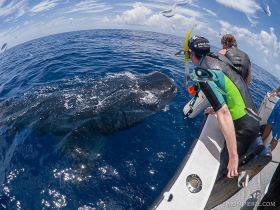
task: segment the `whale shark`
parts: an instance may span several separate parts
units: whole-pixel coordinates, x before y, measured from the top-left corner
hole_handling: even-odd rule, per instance
[[[57,137],[78,129],[83,129],[86,127],[92,131],[101,133],[106,135],[129,127],[149,116],[161,110],[172,101],[176,94],[177,90],[174,81],[164,74],[159,72],[154,72],[147,74],[140,74],[125,72],[121,73],[109,74],[103,78],[76,82],[71,81],[58,87],[48,87],[26,95],[22,98],[13,99],[0,103],[0,113],[1,119],[0,124],[7,124],[15,130],[24,127],[32,127],[35,133],[51,133]]]
[[[11,99],[0,103],[0,135],[8,139],[15,138],[22,131],[29,129],[30,136],[53,136],[57,141],[57,151],[61,152],[75,161],[91,164],[103,147],[106,137],[111,134],[131,127],[148,117],[164,109],[172,100],[176,96],[177,90],[175,82],[166,75],[160,72],[156,71],[148,74],[142,74],[130,72],[112,73],[106,75],[83,79],[77,78],[66,80],[55,85],[51,84],[46,87],[41,87],[27,93],[24,96]]]

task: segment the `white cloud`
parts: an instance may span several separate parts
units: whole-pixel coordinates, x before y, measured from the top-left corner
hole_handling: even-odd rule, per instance
[[[3,42],[9,43],[7,44],[11,47],[13,44],[10,43],[14,42],[17,37],[16,34],[19,29],[20,29],[20,26],[14,26],[16,27],[11,27],[4,30],[0,30],[0,40],[2,44],[2,42],[5,43]]]
[[[251,24],[251,26],[256,26],[258,22],[257,19],[257,17],[255,16],[251,16],[247,14],[246,15],[246,16],[248,20]]]
[[[151,9],[145,6],[141,3],[136,3],[133,5],[133,9],[129,10],[123,12],[122,15],[117,15],[116,20],[116,22],[120,23],[129,24],[146,24],[146,21],[149,16],[153,13]]]
[[[278,72],[280,76],[280,65],[279,64],[275,64],[275,68]]]
[[[1,16],[3,17],[10,16],[10,15],[15,17],[16,18],[17,18],[25,14],[25,11],[26,5],[24,0],[11,0],[13,1],[9,1],[9,3],[5,4],[5,1],[1,1],[0,4],[0,18]]]
[[[45,23],[47,22],[35,21],[37,22],[29,21],[25,21],[23,25],[22,26],[12,27],[8,29],[5,30],[5,32],[0,33],[0,40],[5,40],[9,45],[11,47],[24,42],[47,35],[54,33],[59,33],[59,29],[55,23],[58,23],[56,24],[63,22],[58,19],[57,19],[50,22]],[[53,21],[57,21],[58,22],[53,22]]]
[[[112,7],[104,3],[100,3],[95,0],[87,0],[76,4],[70,7],[65,13],[81,12],[90,13],[94,13],[106,11],[112,9]]]
[[[121,24],[121,23],[126,24],[133,24],[155,26],[161,27],[171,22],[177,25],[181,25],[182,21],[186,24],[184,28],[191,25],[198,24],[197,18],[204,16],[200,12],[186,8],[180,7],[172,8],[175,9],[173,18],[166,18],[159,12],[168,9],[172,9],[166,7],[166,5],[137,2],[133,4],[129,4],[126,6],[131,6],[132,8],[125,11],[120,15],[117,15],[115,19],[114,18],[110,21],[116,21]],[[162,22],[156,22],[160,20]]]
[[[252,15],[256,13],[258,9],[259,11],[261,8],[257,3],[255,0],[215,0],[219,3],[227,7],[230,7],[236,10],[243,12],[243,13]]]
[[[174,6],[174,5],[170,4],[172,3],[161,2],[163,1],[155,2],[151,1],[153,2],[142,2],[126,3],[122,3],[118,4],[118,6],[131,8],[131,7],[135,8],[133,7],[137,4],[141,4],[141,5],[150,9],[158,10],[160,11],[164,10],[168,10],[175,7]]]
[[[158,4],[146,3],[141,3],[142,5],[151,9],[157,9],[163,11],[170,10],[174,10],[170,13],[178,14],[176,15],[180,14],[184,16],[191,17],[199,19],[203,19],[205,15],[209,15],[217,17],[217,14],[211,10],[204,8],[201,9],[198,5],[193,4],[192,1],[188,0],[187,1],[181,0],[182,1],[178,1],[171,6],[170,4],[168,5],[161,4],[157,3]],[[193,7],[197,9],[195,10],[190,8]],[[134,4],[130,5],[133,6],[133,5]]]
[[[246,17],[253,27],[254,26],[258,23],[256,19],[258,18],[255,15],[256,12],[261,9],[260,5],[258,4],[256,0],[217,0],[215,1],[227,7],[229,7],[241,12],[245,13]]]
[[[173,10],[172,12],[176,13],[177,14],[183,14],[189,16],[203,16],[203,14],[195,10],[194,10],[187,8],[186,9],[186,5],[193,6],[192,1],[190,0],[186,0],[174,1],[176,2],[172,1],[166,0],[168,1],[156,1],[144,2],[124,3],[118,4],[118,6],[132,7],[134,8],[136,4],[139,5],[143,5],[141,6],[151,9],[153,9],[155,13],[155,11],[160,11]],[[195,7],[199,8],[198,6]]]
[[[31,12],[36,13],[44,11],[49,10],[57,6],[58,5],[60,0],[45,0],[47,1],[43,1],[36,5],[32,8],[30,10]]]
[[[213,36],[217,36],[217,32],[212,29],[203,19],[203,15],[200,15],[200,13],[194,10],[182,8],[177,8],[175,14],[170,18],[165,17],[161,14],[162,8],[159,9],[157,5],[137,2],[138,3],[131,4],[132,8],[128,9],[121,14],[114,17],[107,17],[103,19],[103,23],[109,23],[115,25],[128,25],[131,29],[131,26],[137,26],[138,28],[143,27],[140,29],[148,30],[152,28],[154,32],[155,31],[174,34],[184,36],[187,30],[191,28],[195,27],[195,33],[203,35]]]
[[[6,0],[0,0],[0,7],[2,7],[4,5],[5,1]]]
[[[276,64],[274,65],[275,69],[275,74],[276,72],[275,76],[279,78],[277,79],[280,79],[280,65],[278,64]]]
[[[97,29],[104,28],[113,28],[110,26],[105,26],[101,22],[101,18],[95,17],[89,17],[87,16],[71,18],[62,16],[55,18],[51,18],[47,20],[31,20],[25,21],[22,25],[10,28],[3,30],[0,29],[0,39],[3,42],[7,42],[9,45],[11,47],[27,41],[54,34],[65,32],[83,30]]]
[[[193,0],[149,0],[146,2],[152,2],[157,4],[160,3],[167,4],[172,5],[170,4],[175,4],[179,6],[183,6],[185,5],[192,4]]]
[[[280,51],[280,43],[276,35],[273,27],[270,28],[269,32],[262,30],[258,33],[254,33],[249,30],[246,28],[244,28],[232,25],[230,23],[223,21],[218,21],[221,25],[221,33],[223,34],[227,33],[231,33],[235,35],[238,40],[242,40],[244,41],[265,55],[265,57],[269,62],[272,58],[276,58],[279,57]]]
[[[202,14],[200,12],[186,8],[177,7],[175,10],[175,13],[180,14],[187,16],[193,17],[196,18],[202,17]]]
[[[216,17],[218,16],[215,12],[206,8],[201,8],[208,13],[208,14],[213,16]]]

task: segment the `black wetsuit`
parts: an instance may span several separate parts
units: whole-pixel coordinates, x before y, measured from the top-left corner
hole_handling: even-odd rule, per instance
[[[241,76],[237,72],[233,70],[231,66],[224,62],[226,58],[223,58],[223,61],[213,54],[209,54],[211,55],[203,57],[199,65],[199,67],[210,70],[215,77],[212,81],[202,82],[199,83],[201,89],[210,103],[214,110],[217,111],[226,103],[232,116],[234,124],[236,136],[237,144],[237,151],[240,158],[247,150],[250,145],[254,142],[258,135],[259,131],[259,122],[253,118],[249,116],[245,110],[245,108],[249,108],[255,112],[256,110],[247,86]],[[222,152],[221,157],[221,164],[220,171],[224,174],[227,172],[226,167],[228,163],[228,158],[227,147],[225,146]]]
[[[233,46],[231,48],[227,49],[225,56],[226,57],[231,61],[239,73],[246,82],[248,79],[248,77],[251,73],[251,64],[249,56],[244,52],[238,48]]]

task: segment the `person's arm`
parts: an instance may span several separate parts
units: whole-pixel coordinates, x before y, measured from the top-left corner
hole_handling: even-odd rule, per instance
[[[230,113],[226,104],[225,104],[217,111],[216,112],[219,126],[225,138],[229,156],[228,169],[228,175],[227,173],[228,178],[231,178],[235,176],[238,176],[238,170],[237,172],[238,166],[238,158],[237,147],[235,131],[233,121]]]
[[[209,102],[212,106],[214,111],[216,112],[219,126],[224,136],[229,155],[228,169],[228,173],[227,175],[230,179],[234,176],[238,176],[238,171],[237,173],[238,165],[238,155],[237,148],[235,131],[233,121],[230,113],[223,97],[220,91],[216,91],[219,89],[216,84],[212,81],[207,81],[209,82],[204,82],[200,83],[200,87],[201,89],[204,93]]]
[[[272,97],[277,96],[280,92],[280,87],[279,87],[269,95]]]

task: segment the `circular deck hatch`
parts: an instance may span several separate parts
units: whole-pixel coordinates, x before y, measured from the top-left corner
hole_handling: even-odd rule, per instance
[[[196,193],[200,191],[201,191],[202,187],[202,182],[199,176],[195,174],[193,174],[189,175],[186,179],[186,183],[188,190],[192,193]]]

